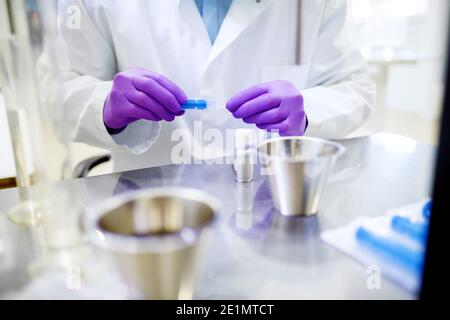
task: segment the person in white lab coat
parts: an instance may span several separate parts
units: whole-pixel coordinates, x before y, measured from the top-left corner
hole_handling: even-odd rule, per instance
[[[297,0],[232,0],[220,27],[212,33],[201,6],[195,0],[137,0],[124,2],[119,0],[59,0],[59,51],[63,76],[63,103],[75,141],[111,150],[117,172],[173,163],[173,151],[180,143],[180,138],[186,139],[191,158],[199,159],[220,156],[226,142],[216,140],[217,132],[235,128],[278,129],[282,135],[306,135],[327,138],[342,138],[357,128],[368,116],[373,106],[375,87],[369,76],[366,63],[358,51],[349,43],[347,35],[347,0],[303,0],[301,32],[297,27]],[[200,111],[180,111],[187,97],[202,97],[217,101],[217,108]],[[301,39],[301,64],[296,64],[296,44]],[[78,24],[69,22],[75,17],[81,19]],[[204,142],[201,148],[195,147]]]

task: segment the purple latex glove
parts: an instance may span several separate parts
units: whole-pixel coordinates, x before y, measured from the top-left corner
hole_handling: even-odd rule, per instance
[[[104,123],[108,129],[121,129],[133,122],[142,119],[153,121],[173,121],[176,116],[182,116],[184,112],[181,107],[187,100],[185,93],[175,84],[163,76],[146,70],[141,68],[132,68],[116,74],[113,81],[112,89],[107,98],[104,106],[103,115]]]
[[[249,124],[255,124],[258,128],[270,131],[277,130],[281,136],[300,136],[304,135],[307,124],[307,118],[304,109],[303,98],[299,91],[295,88],[291,82],[279,80],[272,82],[258,85],[242,91],[229,100],[227,104],[227,109],[232,113],[235,118],[240,119]]]

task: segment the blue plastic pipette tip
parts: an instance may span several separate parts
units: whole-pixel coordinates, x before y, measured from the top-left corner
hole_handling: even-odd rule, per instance
[[[391,221],[391,226],[393,230],[397,232],[408,236],[413,239],[421,242],[425,242],[427,237],[428,229],[428,223],[417,223],[413,222],[407,218],[402,216],[394,216]]]
[[[183,110],[206,110],[208,105],[207,102],[207,100],[203,99],[188,99],[186,103],[181,106]]]
[[[421,270],[423,261],[423,253],[409,248],[395,241],[385,237],[376,235],[363,227],[360,227],[356,232],[356,238],[358,242],[369,248],[376,253],[381,254],[388,258],[396,261],[412,271],[417,272]]]

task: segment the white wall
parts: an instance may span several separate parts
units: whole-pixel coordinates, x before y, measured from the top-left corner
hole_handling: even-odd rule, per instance
[[[415,113],[430,120],[434,120],[440,116],[442,98],[443,94],[443,70],[446,53],[446,34],[448,26],[448,12],[449,0],[430,0],[429,5],[429,12],[425,15],[411,18],[408,29],[405,48],[413,50],[417,52],[419,56],[419,63],[412,65],[393,65],[390,71],[387,88],[386,105],[388,108]]]

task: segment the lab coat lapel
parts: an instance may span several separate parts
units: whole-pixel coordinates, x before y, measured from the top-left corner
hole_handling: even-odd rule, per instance
[[[186,23],[186,24],[191,30],[207,48],[211,49],[212,45],[205,25],[203,20],[197,7],[193,0],[177,0],[177,5],[181,16]]]
[[[232,3],[228,13],[225,18],[214,44],[208,60],[208,65],[212,63],[236,38],[262,13],[267,9],[272,2],[272,0],[260,0],[259,2],[255,0],[234,0]]]

